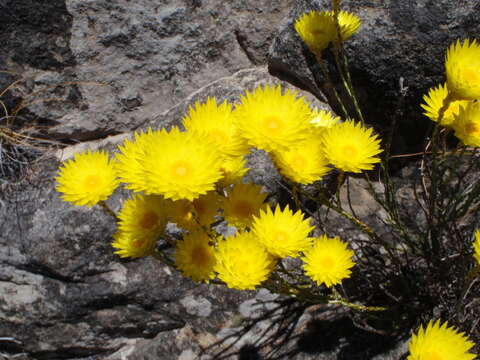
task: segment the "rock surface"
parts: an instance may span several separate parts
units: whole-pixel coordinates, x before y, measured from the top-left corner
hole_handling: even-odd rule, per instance
[[[400,97],[400,88],[399,81],[403,78],[403,86],[408,88],[405,104],[401,106],[399,115],[399,131],[395,131],[395,151],[404,152],[422,146],[426,128],[430,124],[419,105],[429,88],[445,81],[444,72],[444,58],[447,47],[457,39],[476,38],[480,32],[480,24],[477,20],[480,12],[480,3],[475,1],[421,0],[398,1],[394,0],[343,0],[340,7],[358,15],[363,20],[359,31],[345,43],[352,78],[366,121],[377,126],[379,130],[385,130],[391,123],[397,110]],[[322,98],[321,90],[325,90],[325,82],[313,56],[303,44],[294,30],[292,25],[297,17],[311,10],[330,10],[330,0],[297,0],[273,43],[269,55],[269,68],[272,73],[288,80]],[[332,74],[336,73],[331,53],[325,50],[325,57],[328,61]],[[329,91],[325,91],[335,111],[341,113],[333,97],[329,95]],[[343,93],[340,83],[336,82],[336,87]]]

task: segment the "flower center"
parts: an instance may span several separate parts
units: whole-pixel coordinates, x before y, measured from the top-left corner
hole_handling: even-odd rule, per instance
[[[477,124],[472,122],[470,122],[465,125],[465,131],[469,134],[477,134],[479,131],[480,130]]]
[[[192,203],[194,208],[199,215],[204,214],[206,211],[206,205],[203,201],[199,199],[194,199]]]
[[[179,161],[175,163],[174,163],[171,169],[172,169],[172,173],[174,177],[187,178],[191,173],[189,164],[184,161]]]
[[[443,360],[443,357],[438,354],[437,352],[433,351],[430,352],[425,355],[424,360]]]
[[[473,83],[477,85],[480,81],[480,74],[477,66],[470,66],[472,67],[467,67],[462,70],[462,74],[464,79],[469,83]]]
[[[253,207],[249,202],[245,201],[238,201],[238,202],[234,204],[234,208],[233,209],[235,214],[239,217],[243,218],[247,218],[251,216],[253,212]]]
[[[284,242],[288,240],[288,234],[286,232],[282,231],[277,231],[276,234],[275,239],[279,242]]]
[[[153,227],[157,224],[159,220],[159,216],[153,211],[150,210],[145,213],[144,213],[139,222],[141,227],[145,229],[149,229]]]
[[[132,241],[131,246],[136,249],[138,249],[142,247],[144,243],[144,240],[140,239],[136,239]]]
[[[191,258],[193,263],[200,267],[204,267],[208,266],[210,258],[210,257],[206,249],[202,246],[198,246],[193,249],[193,250],[191,254]]]
[[[322,267],[326,269],[331,269],[333,267],[334,263],[333,259],[330,257],[326,257],[322,259],[321,262]]]
[[[84,184],[85,186],[88,190],[92,190],[96,188],[98,188],[101,183],[101,179],[100,176],[96,175],[89,175],[84,179]]]
[[[297,154],[296,154],[292,160],[292,164],[294,168],[299,169],[304,169],[307,163],[305,157],[301,155]]]
[[[264,127],[265,127],[267,131],[278,132],[283,126],[282,120],[278,116],[272,115],[264,118]]]
[[[343,147],[343,152],[346,157],[352,157],[356,156],[357,152],[357,149],[354,147],[350,145],[347,145]]]

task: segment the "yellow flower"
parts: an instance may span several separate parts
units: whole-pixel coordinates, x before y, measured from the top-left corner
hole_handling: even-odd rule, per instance
[[[266,86],[257,88],[252,92],[246,92],[246,95],[241,97],[241,102],[236,108],[235,113],[241,133],[247,140],[249,144],[263,150],[270,151],[275,150],[279,151],[285,149],[306,137],[306,134],[311,127],[310,120],[310,110],[304,99],[295,92],[288,90],[282,94],[282,90],[280,86]]]
[[[229,224],[241,229],[249,227],[253,220],[253,216],[259,214],[261,208],[264,207],[264,202],[268,194],[261,192],[262,188],[261,186],[253,184],[236,184],[232,189],[228,191],[227,196],[223,201],[222,206],[224,213],[224,218]]]
[[[211,191],[206,194],[200,196],[192,201],[192,205],[195,212],[196,219],[197,219],[200,225],[207,226],[211,225],[215,220],[215,216],[220,208],[221,202],[223,198],[220,195],[213,191]]]
[[[318,56],[326,48],[330,42],[334,40],[337,32],[335,23],[333,17],[328,12],[311,11],[303,15],[296,19],[294,27],[299,36],[305,43],[312,53]]]
[[[473,255],[479,266],[480,264],[480,229],[475,231],[475,240],[473,246],[474,250],[474,254]]]
[[[164,233],[167,222],[167,215],[166,213],[169,202],[168,202],[160,196],[152,195],[148,196],[138,195],[138,194],[125,201],[121,210],[118,215],[119,220],[118,229],[123,233],[129,233],[134,238],[156,238]]]
[[[150,194],[159,194],[174,200],[184,199],[192,200],[214,189],[216,183],[222,176],[220,169],[222,157],[211,144],[197,134],[173,130],[169,132],[162,132],[157,136],[151,139],[144,145],[144,155],[141,168],[145,178],[145,193]]]
[[[145,144],[158,136],[161,132],[165,132],[165,130],[158,131],[154,131],[150,128],[145,132],[138,132],[134,134],[134,140],[127,139],[118,148],[120,152],[115,155],[116,161],[115,165],[118,177],[126,184],[125,187],[134,191],[139,192],[143,191],[146,187],[142,164]]]
[[[380,142],[374,134],[372,129],[363,127],[360,123],[355,124],[353,120],[348,120],[340,124],[335,125],[324,132],[322,138],[325,155],[329,163],[342,170],[348,172],[360,173],[363,170],[369,170],[373,169],[373,164],[381,161],[376,155],[382,152],[380,146]]]
[[[260,241],[273,256],[280,257],[288,257],[286,256],[296,257],[300,251],[303,251],[311,245],[311,241],[308,235],[314,227],[310,226],[310,219],[304,219],[304,216],[300,210],[294,214],[287,205],[282,212],[278,203],[274,212],[268,207],[266,211],[261,211],[259,217],[254,216],[253,231]]]
[[[429,94],[422,96],[425,103],[420,105],[425,111],[424,115],[430,118],[431,120],[436,122],[438,120],[439,112],[443,105],[444,100],[448,97],[448,90],[446,85],[440,85],[437,87],[431,88],[428,93]],[[446,126],[452,125],[456,115],[458,115],[460,110],[460,106],[465,106],[470,102],[463,100],[459,100],[455,101],[452,101],[447,109],[444,114],[440,124]]]
[[[168,208],[168,217],[170,221],[176,224],[180,227],[184,229],[189,230],[198,227],[198,225],[195,220],[195,211],[192,202],[184,199],[173,201],[172,200]]]
[[[453,327],[448,327],[448,321],[443,324],[439,320],[435,322],[430,321],[425,329],[421,326],[417,333],[412,336],[409,345],[409,355],[407,360],[472,360],[476,358],[476,355],[468,352],[475,344],[466,337],[464,333],[458,331]]]
[[[93,152],[91,151],[85,151],[87,152],[75,154],[73,158],[62,163],[56,178],[57,183],[56,190],[61,193],[62,200],[78,205],[91,207],[99,202],[107,199],[113,192],[119,184],[113,163],[106,152],[102,151]]]
[[[356,264],[352,260],[353,252],[347,248],[347,244],[341,241],[339,237],[329,238],[324,235],[313,239],[313,246],[306,250],[302,259],[305,263],[303,267],[307,275],[318,285],[324,284],[328,287],[338,284],[344,279],[350,277],[351,273],[350,269]]]
[[[241,290],[253,289],[267,279],[275,267],[276,263],[273,257],[269,254],[258,240],[255,235],[249,232],[240,232],[235,235],[219,242],[217,246],[216,255],[217,263],[214,269],[218,274],[218,278],[224,282],[230,288]]]
[[[341,41],[345,41],[349,38],[357,31],[361,24],[361,19],[354,14],[346,11],[340,11],[338,14],[338,21],[340,29]],[[331,11],[327,13],[333,18],[335,12]]]
[[[466,39],[462,42],[459,40],[448,48],[446,56],[445,63],[448,90],[456,100],[471,100],[480,99],[480,44],[475,40]]]
[[[315,109],[311,111],[311,118],[310,122],[316,129],[323,130],[329,128],[338,123],[341,121],[340,117],[336,117],[332,112],[321,109]]]
[[[227,156],[237,157],[245,155],[248,151],[248,146],[243,138],[239,136],[239,132],[235,124],[234,117],[232,113],[232,106],[226,102],[218,105],[216,98],[209,98],[205,103],[196,102],[194,106],[190,106],[188,113],[183,119],[183,124],[186,130],[197,134],[204,137],[213,144],[216,150]]]
[[[156,237],[135,237],[133,233],[129,232],[124,232],[118,231],[114,236],[114,240],[112,246],[117,250],[113,252],[123,258],[129,257],[136,258],[148,256],[152,255],[154,253],[156,246]]]
[[[217,182],[217,186],[220,188],[226,187],[232,184],[239,183],[247,173],[249,169],[246,165],[246,161],[244,157],[228,157],[223,160],[220,167],[223,177]]]
[[[318,137],[312,137],[291,147],[287,151],[277,152],[274,155],[274,159],[280,173],[292,181],[301,184],[310,184],[320,179],[332,169],[328,167],[328,162],[324,155],[322,143]]]
[[[183,241],[178,241],[176,245],[175,264],[177,268],[181,271],[184,276],[188,277],[197,282],[208,282],[216,276],[213,270],[216,263],[214,248],[210,244],[211,240],[208,236],[201,228],[184,236]]]
[[[471,102],[465,107],[461,107],[459,113],[455,118],[455,120],[452,125],[455,132],[455,136],[462,141],[465,145],[469,146],[480,147],[480,103],[476,102]]]

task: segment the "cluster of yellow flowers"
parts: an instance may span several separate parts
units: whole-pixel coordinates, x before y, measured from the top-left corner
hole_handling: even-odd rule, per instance
[[[446,76],[446,83],[430,89],[428,93],[423,98],[425,103],[421,105],[425,112],[424,114],[432,120],[437,122],[441,125],[453,130],[456,137],[466,146],[480,147],[480,44],[475,40],[467,39],[462,42],[459,40],[448,48],[445,60]]]
[[[165,235],[167,222],[174,223],[186,231],[184,238],[176,243],[175,265],[185,275],[196,281],[208,281],[217,277],[233,289],[253,289],[267,279],[280,258],[303,256],[305,273],[319,285],[334,286],[350,275],[350,268],[354,267],[353,253],[341,239],[322,236],[316,239],[309,236],[313,228],[301,211],[294,212],[287,206],[282,210],[278,205],[273,209],[265,202],[267,195],[258,184],[242,183],[247,170],[245,157],[253,147],[268,152],[283,175],[292,181],[302,184],[311,184],[335,167],[341,171],[358,172],[371,169],[379,161],[380,141],[371,129],[347,119],[344,123],[327,111],[314,109],[298,93],[275,86],[265,86],[246,93],[235,107],[227,102],[219,104],[214,97],[190,107],[182,120],[184,131],[177,127],[139,132],[119,146],[113,160],[104,152],[84,152],[65,162],[59,171],[57,189],[65,200],[77,205],[92,206],[107,199],[121,182],[134,194],[125,201],[118,215],[118,230],[114,237],[113,246],[121,257],[140,257],[154,254],[158,238]],[[224,240],[212,227],[221,218],[237,229],[237,234]]]

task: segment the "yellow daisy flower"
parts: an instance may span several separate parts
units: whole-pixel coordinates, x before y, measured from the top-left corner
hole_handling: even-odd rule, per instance
[[[269,206],[265,211],[261,211],[258,217],[254,216],[253,231],[260,241],[272,255],[283,258],[288,256],[297,257],[299,252],[304,250],[311,245],[311,241],[308,235],[314,228],[310,223],[309,219],[304,220],[304,216],[300,210],[294,214],[287,205],[282,212],[278,204],[273,213]]]
[[[203,230],[200,229],[186,234],[182,240],[176,243],[175,264],[177,268],[181,271],[183,275],[197,282],[208,282],[216,276],[213,270],[216,263],[215,253],[212,245],[210,245],[211,240]]]
[[[182,200],[171,201],[168,210],[168,217],[171,222],[176,224],[180,227],[186,230],[190,230],[194,228],[199,227],[195,219],[195,210],[191,201],[180,199]]]
[[[239,132],[235,124],[234,117],[232,113],[232,105],[224,102],[218,106],[216,98],[210,98],[204,103],[196,102],[194,106],[190,106],[187,114],[182,121],[184,126],[187,131],[195,133],[205,138],[212,143],[216,150],[227,156],[234,157],[244,156],[248,151],[249,147],[243,138],[239,136]]]
[[[238,228],[243,229],[250,226],[253,220],[253,216],[259,214],[260,209],[264,207],[264,202],[268,194],[266,193],[262,193],[262,187],[254,184],[235,184],[232,189],[228,191],[227,196],[222,203],[222,208],[224,211],[224,218],[229,224]]]
[[[455,120],[452,125],[455,132],[455,136],[462,141],[465,145],[469,146],[480,147],[480,102],[471,102],[465,107],[461,107],[458,115],[455,116]]]
[[[149,256],[153,254],[155,250],[156,246],[156,237],[136,237],[133,233],[129,232],[124,232],[118,231],[114,236],[114,240],[111,246],[118,250],[113,252],[123,258],[131,257],[132,258],[136,258]]]
[[[200,225],[207,226],[211,225],[215,220],[215,216],[220,208],[221,204],[223,198],[217,192],[211,191],[206,194],[200,196],[192,201],[192,205],[195,212],[195,215],[198,220]]]
[[[313,246],[306,250],[302,259],[305,263],[303,267],[307,276],[319,285],[324,284],[329,287],[339,284],[344,279],[350,277],[351,273],[350,269],[356,264],[352,260],[353,252],[347,248],[347,244],[341,241],[339,237],[329,238],[324,235],[318,238],[313,238]]]
[[[445,85],[440,85],[429,90],[428,94],[423,96],[424,104],[421,104],[421,106],[425,111],[424,115],[430,118],[431,120],[436,122],[438,120],[439,112],[443,105],[444,100],[448,97],[448,90],[445,83]],[[449,107],[448,107],[443,116],[442,120],[439,124],[446,126],[452,125],[456,115],[458,115],[460,110],[460,106],[465,106],[470,102],[463,100],[458,100],[450,103]]]
[[[62,200],[78,205],[91,207],[99,202],[107,199],[113,192],[119,184],[113,163],[106,152],[102,151],[93,152],[89,150],[86,152],[75,154],[73,158],[62,163],[56,178],[56,190],[61,193]]]
[[[220,167],[223,176],[217,183],[218,188],[224,188],[229,186],[229,185],[241,182],[245,175],[248,173],[249,169],[246,165],[248,163],[244,157],[228,157],[223,160]]]
[[[305,43],[312,53],[318,56],[327,47],[329,43],[335,39],[337,31],[336,30],[336,26],[333,17],[328,12],[322,11],[311,11],[308,13],[304,14],[295,20],[294,27],[300,37]]]
[[[280,151],[305,138],[306,134],[311,127],[310,120],[310,110],[304,99],[295,92],[288,90],[283,93],[280,86],[266,86],[257,88],[252,92],[246,92],[246,95],[241,97],[241,102],[235,109],[235,113],[242,136],[246,138],[250,145],[266,151],[271,151],[275,150]]]
[[[169,203],[160,196],[154,195],[146,196],[137,194],[125,201],[121,210],[118,215],[119,220],[118,229],[123,233],[130,233],[133,238],[156,238],[164,233],[167,222],[167,207]]]
[[[476,355],[468,352],[475,344],[466,337],[464,333],[458,331],[453,327],[448,327],[448,322],[441,324],[440,320],[434,322],[430,321],[425,329],[421,326],[417,334],[413,335],[409,343],[409,355],[407,360],[472,360],[476,358]]]
[[[130,189],[136,192],[144,191],[146,186],[142,163],[144,154],[144,145],[166,130],[154,131],[150,128],[144,132],[135,132],[133,140],[126,139],[122,145],[118,146],[119,152],[115,154],[116,161],[115,166],[117,171],[117,175],[125,185],[125,188]]]
[[[357,31],[361,24],[361,19],[356,15],[352,13],[345,11],[339,11],[338,16],[338,21],[340,29],[341,41],[345,41],[353,35]],[[333,19],[334,13],[333,11],[329,11],[328,13]]]
[[[340,117],[336,117],[332,112],[321,109],[315,109],[311,111],[311,118],[310,122],[316,129],[323,130],[331,127],[338,123],[342,122],[341,121]]]
[[[480,264],[480,229],[475,231],[475,240],[473,245],[474,253],[473,255],[479,266]]]
[[[240,232],[235,235],[219,242],[217,246],[216,255],[217,262],[214,269],[218,274],[218,278],[224,282],[229,288],[241,290],[252,290],[266,280],[274,269],[276,263],[273,257],[269,254],[258,240],[255,235],[249,232]]]
[[[278,168],[280,173],[290,180],[300,184],[310,184],[320,179],[332,169],[328,166],[328,162],[324,155],[322,141],[317,137],[312,137],[291,147],[285,151],[274,153],[274,161]]]
[[[214,189],[216,183],[222,176],[220,169],[222,157],[210,143],[196,134],[174,130],[168,132],[162,132],[144,145],[144,155],[142,163],[142,169],[145,179],[145,193],[162,195],[173,200],[185,199],[192,200]]]
[[[380,146],[380,142],[374,134],[372,128],[365,128],[359,123],[355,123],[351,119],[327,129],[323,134],[322,139],[325,155],[329,163],[341,170],[348,172],[360,173],[363,170],[369,170],[373,169],[373,164],[381,161],[376,155],[382,152]]]
[[[449,91],[456,100],[471,100],[480,99],[480,44],[475,40],[466,39],[462,42],[459,40],[448,48],[445,60],[445,64],[447,81],[447,87]]]

